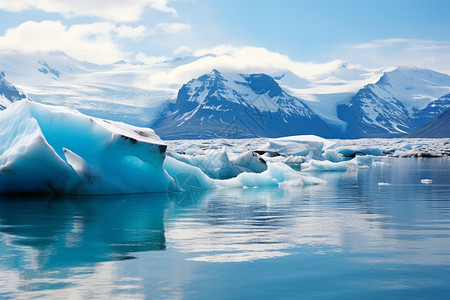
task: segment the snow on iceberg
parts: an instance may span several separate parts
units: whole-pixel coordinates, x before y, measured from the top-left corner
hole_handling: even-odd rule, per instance
[[[154,192],[177,190],[176,184],[163,168],[166,146],[151,129],[135,127],[126,124],[89,117],[69,108],[43,105],[26,100],[22,100],[11,105],[0,114],[0,193],[27,192],[47,192],[95,194]]]
[[[238,156],[233,160],[233,164],[234,163],[242,168],[246,171],[257,173],[260,173],[266,170],[267,170],[267,164],[265,160],[259,154],[254,151],[248,151]]]
[[[263,146],[257,150],[276,152],[281,154],[285,156],[311,156],[315,158],[321,157],[322,151],[329,148],[334,145],[334,142],[328,140],[314,135],[299,135],[297,136],[291,136],[278,138],[269,140],[268,143]]]
[[[340,162],[322,161],[311,159],[301,165],[302,171],[309,172],[317,172],[332,171],[343,172],[347,171],[348,166],[348,162]]]
[[[194,155],[180,154],[171,152],[168,154],[176,159],[192,166],[195,166],[199,168],[210,177],[216,179],[225,179],[234,177],[243,172],[243,169],[231,162],[224,148],[220,150],[211,149],[205,150],[203,154]]]
[[[340,162],[344,160],[344,156],[334,149],[326,149],[323,154],[324,159],[335,163]]]

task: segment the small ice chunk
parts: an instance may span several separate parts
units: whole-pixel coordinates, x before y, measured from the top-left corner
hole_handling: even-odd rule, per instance
[[[339,147],[338,146],[337,151],[345,157],[354,157],[358,155],[366,155],[381,156],[383,155],[383,151],[381,149],[377,148],[368,148],[361,146],[355,145],[357,146],[347,147]]]
[[[343,161],[343,155],[338,152],[337,150],[333,149],[328,149],[324,151],[323,156],[326,160],[333,162],[339,162]]]
[[[184,190],[194,190],[207,189],[215,187],[214,181],[210,178],[199,168],[178,160],[172,157],[168,156],[164,162],[164,168],[168,173],[174,180],[177,186]]]
[[[277,186],[285,188],[290,188],[307,185],[314,185],[327,183],[324,180],[303,174],[294,170],[286,164],[279,162],[267,163],[268,169],[261,173],[255,173],[245,172],[238,175],[237,177],[226,180],[215,180],[217,187],[228,188],[248,187]]]
[[[334,142],[328,140],[317,136],[311,135],[301,135],[297,136],[291,136],[278,138],[274,139],[270,139],[267,144],[263,146],[257,150],[269,151],[273,151],[277,152],[286,156],[292,155],[297,156],[306,156],[310,155],[314,158],[319,158],[321,155],[323,150],[328,148],[334,145]]]
[[[171,152],[169,155],[178,160],[190,165],[195,166],[199,168],[210,177],[216,179],[226,179],[235,177],[244,171],[241,167],[230,161],[230,160],[224,147],[222,150],[210,149],[204,151],[203,154],[193,155],[183,155],[176,153]]]
[[[267,169],[267,165],[265,160],[257,153],[253,151],[249,151],[237,157],[233,162],[237,165],[247,170],[252,172],[259,173],[264,171]]]
[[[302,171],[311,172],[337,171],[342,172],[348,171],[347,170],[347,162],[339,162],[337,163],[329,161],[321,161],[313,159],[301,165],[302,169]]]

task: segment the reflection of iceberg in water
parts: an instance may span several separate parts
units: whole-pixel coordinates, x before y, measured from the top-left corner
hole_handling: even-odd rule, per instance
[[[36,279],[38,277],[47,277],[53,281],[57,278],[66,278],[93,271],[89,269],[98,268],[100,263],[115,260],[134,258],[132,253],[156,250],[165,250],[166,244],[163,218],[165,209],[169,203],[168,194],[152,194],[147,195],[80,197],[57,199],[44,198],[0,199],[0,242],[1,265],[6,265],[7,269],[18,270],[22,280]]]
[[[294,245],[285,234],[283,227],[289,223],[289,217],[288,210],[283,209],[285,203],[290,201],[286,191],[281,189],[263,188],[265,189],[236,189],[213,191],[205,195],[203,201],[198,204],[198,212],[194,218],[190,213],[190,209],[185,210],[176,206],[177,222],[170,222],[166,227],[166,236],[172,247],[176,248],[181,252],[190,254],[188,260],[215,262],[238,262],[279,257],[289,255],[289,251]]]
[[[186,254],[188,260],[204,262],[242,262],[286,256],[305,251],[321,254],[332,253],[359,253],[358,259],[365,262],[374,261],[438,265],[448,264],[448,238],[444,239],[441,232],[448,230],[448,222],[441,222],[433,209],[430,189],[412,189],[407,185],[392,185],[389,190],[378,187],[379,180],[389,181],[419,182],[416,178],[421,178],[419,174],[413,172],[420,161],[395,161],[395,166],[379,167],[372,169],[362,169],[340,174],[328,173],[322,174],[322,178],[330,182],[325,186],[308,186],[300,190],[264,189],[242,189],[213,191],[207,194],[193,214],[191,210],[186,210],[176,207],[177,215],[176,222],[166,223],[166,237],[172,247]],[[430,224],[423,224],[424,220],[437,220]],[[440,161],[427,163],[439,165]]]

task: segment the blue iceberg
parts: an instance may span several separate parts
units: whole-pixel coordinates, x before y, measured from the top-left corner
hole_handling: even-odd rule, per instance
[[[27,100],[23,100],[12,104],[0,114],[0,193],[29,192],[74,193],[81,194],[107,194],[156,192],[177,190],[177,186],[163,167],[166,146],[152,129],[136,127],[122,123],[104,120],[86,116],[72,109],[35,103]]]

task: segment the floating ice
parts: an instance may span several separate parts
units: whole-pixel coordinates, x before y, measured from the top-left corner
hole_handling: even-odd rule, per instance
[[[163,168],[166,146],[152,130],[89,117],[71,109],[34,103],[27,100],[22,100],[11,105],[0,114],[0,192],[50,192],[96,194],[151,192],[177,190],[175,183]]]
[[[215,184],[219,187],[232,187],[236,188],[241,187],[253,187],[276,186],[288,188],[301,186],[322,184],[326,183],[324,180],[303,174],[294,170],[285,164],[280,162],[274,163],[267,163],[268,167],[267,170],[261,173],[255,173],[245,172],[240,174],[234,178],[226,180],[217,180]]]
[[[327,160],[331,161],[332,162],[340,162],[344,160],[343,155],[336,150],[334,149],[326,149],[323,154],[323,157]]]
[[[184,190],[196,190],[214,188],[215,184],[214,180],[209,177],[199,168],[178,160],[172,157],[168,156],[164,162],[164,168],[174,180],[178,187]]]
[[[231,178],[236,176],[244,171],[244,170],[235,164],[231,162],[229,158],[225,149],[220,150],[210,149],[201,154],[197,155],[183,155],[175,153],[170,153],[170,155],[176,159],[192,166],[195,166],[199,168],[210,177],[216,179],[222,179]]]
[[[297,156],[313,156],[316,158],[320,157],[322,153],[322,150],[327,149],[333,145],[334,145],[334,142],[328,140],[314,135],[301,135],[297,136],[291,136],[273,139],[270,139],[267,144],[266,144],[257,150],[270,151],[277,152],[286,156],[292,155]]]
[[[321,161],[312,159],[307,162],[306,162],[301,165],[302,171],[309,172],[314,172],[333,171],[343,172],[347,171],[347,162],[339,162],[337,163],[329,161]]]
[[[358,145],[352,147],[346,148],[348,147],[340,147],[336,150],[345,157],[354,157],[358,155],[365,155],[382,156],[384,152],[380,149],[376,147],[367,148],[363,146],[356,146]]]
[[[265,160],[257,153],[253,151],[247,151],[247,152],[243,154],[238,156],[233,162],[242,168],[247,171],[258,173],[265,171],[267,169],[267,165]]]
[[[439,157],[450,156],[450,150],[448,145],[450,144],[450,138],[441,138],[437,139],[427,138],[406,138],[402,139],[398,138],[392,139],[394,138],[386,139],[377,138],[375,139],[341,140],[337,140],[336,143],[332,148],[348,157],[356,155],[367,154],[379,156],[380,155],[384,155],[396,157]]]

